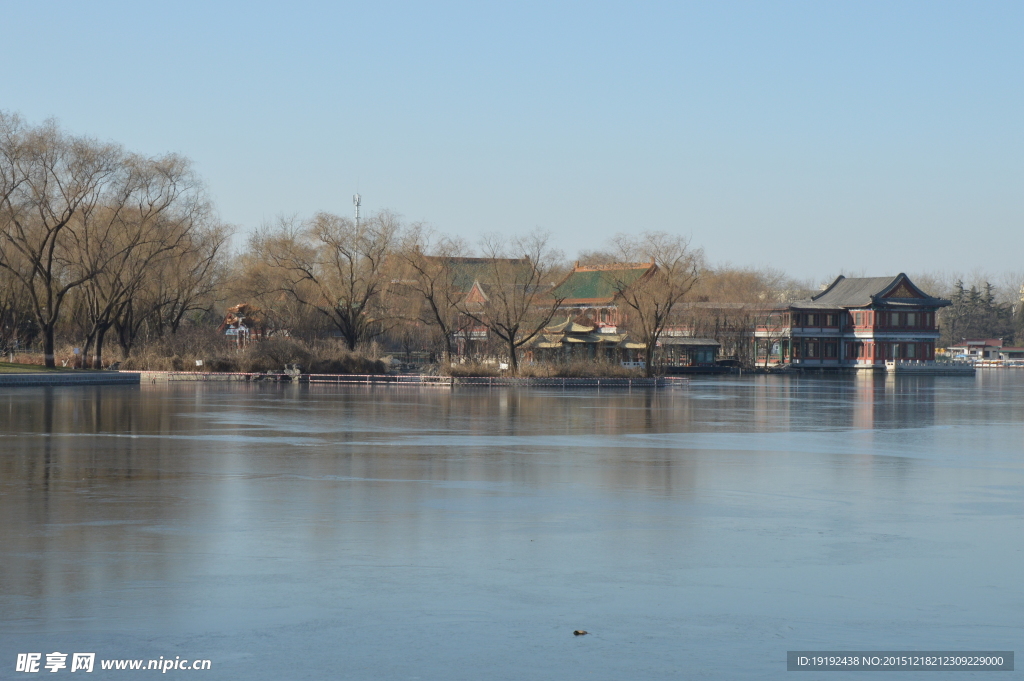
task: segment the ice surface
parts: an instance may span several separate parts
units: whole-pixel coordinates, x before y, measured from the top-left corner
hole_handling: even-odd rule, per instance
[[[12,389],[0,392],[0,678],[12,677],[17,652],[96,652],[99,659],[209,658],[213,668],[202,679],[759,679],[785,676],[786,650],[1014,649],[1021,637],[1024,494],[1024,372],[990,371],[975,377],[694,379],[686,390],[625,392],[217,385]],[[135,673],[97,671],[91,678],[127,678]],[[163,678],[194,678],[198,672],[170,671]]]

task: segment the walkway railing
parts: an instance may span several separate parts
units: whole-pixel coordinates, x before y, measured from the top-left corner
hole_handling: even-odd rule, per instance
[[[961,374],[970,374],[974,373],[974,368],[970,363],[958,361],[908,360],[885,360],[885,367],[888,372],[904,373]]]
[[[1024,360],[1011,359],[1009,360],[977,360],[973,362],[973,366],[980,368],[1024,368]]]

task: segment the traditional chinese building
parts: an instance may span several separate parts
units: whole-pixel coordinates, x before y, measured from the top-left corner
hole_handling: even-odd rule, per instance
[[[756,328],[756,364],[760,366],[790,365],[805,368],[884,368],[887,362],[920,364],[934,362],[935,345],[939,335],[936,312],[951,302],[926,294],[903,273],[893,277],[849,278],[840,276],[816,296],[766,311]]]
[[[571,315],[586,318],[594,325],[594,332],[615,334],[625,322],[618,300],[621,293],[646,277],[652,276],[656,269],[654,262],[640,263],[619,263],[595,266],[582,266],[577,262],[572,270],[552,291],[552,295],[563,300],[559,307]]]
[[[632,341],[626,333],[601,333],[590,318],[584,316],[575,319],[571,317],[560,323],[548,326],[531,345],[532,359],[549,362],[564,362],[576,360],[595,360],[622,364],[626,366],[643,366],[644,344]],[[672,336],[660,338],[655,358],[658,366],[665,370],[714,367],[720,343],[712,339]]]
[[[529,279],[529,272],[533,266],[529,258],[496,258],[441,256],[425,256],[425,260],[437,268],[443,268],[444,274],[437,275],[439,297],[451,297],[470,307],[487,305],[493,293],[493,281],[497,279],[512,282]],[[487,328],[468,317],[460,314],[453,334],[457,355],[475,354],[478,345],[487,342],[489,335]]]
[[[246,303],[243,303],[227,309],[225,319],[219,327],[218,332],[224,334],[231,342],[241,349],[253,341],[262,340],[268,331],[265,316],[262,310]]]
[[[576,360],[593,360],[613,362],[635,362],[644,345],[630,342],[626,334],[610,333],[600,333],[591,319],[585,316],[575,320],[571,317],[560,323],[551,325],[545,328],[532,345],[535,359],[550,362],[560,362]]]

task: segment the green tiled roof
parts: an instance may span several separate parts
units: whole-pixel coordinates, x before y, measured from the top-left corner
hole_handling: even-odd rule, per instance
[[[469,292],[475,281],[480,281],[483,285],[494,273],[496,260],[487,258],[463,257],[444,258],[443,260],[452,271],[452,281],[456,290],[465,293]],[[518,268],[527,268],[531,267],[529,259],[502,259],[498,261],[508,266]]]
[[[565,280],[554,289],[553,295],[566,301],[580,300],[595,301],[611,301],[620,290],[633,284],[649,271],[653,265],[644,263],[620,268],[584,269],[574,269]]]

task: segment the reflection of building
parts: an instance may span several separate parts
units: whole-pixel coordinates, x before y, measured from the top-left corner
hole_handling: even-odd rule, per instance
[[[853,383],[851,428],[862,432],[849,441],[867,453],[874,454],[878,452],[877,432],[895,429],[927,427],[935,423],[936,413],[935,388],[935,377],[928,375],[901,375],[890,373],[859,372],[851,379]],[[882,437],[882,441],[891,446],[893,442],[890,435]]]
[[[935,311],[951,302],[926,294],[903,273],[893,277],[851,278],[840,276],[819,294],[770,311],[755,332],[758,365],[791,365],[816,368],[869,368],[884,367],[886,362],[933,362],[938,330]]]

